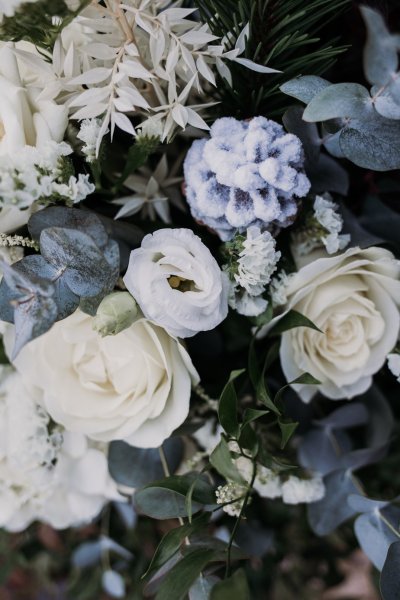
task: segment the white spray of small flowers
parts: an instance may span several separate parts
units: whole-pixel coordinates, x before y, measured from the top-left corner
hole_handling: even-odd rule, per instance
[[[96,159],[96,152],[97,142],[99,138],[101,130],[102,121],[98,117],[93,119],[85,119],[81,122],[80,126],[80,130],[78,134],[77,133],[77,138],[85,143],[81,149],[86,158],[87,163],[93,163]]]
[[[350,234],[341,234],[343,226],[343,219],[338,210],[338,205],[330,199],[327,193],[325,196],[316,196],[313,205],[313,213],[307,217],[305,226],[293,235],[296,248],[296,252],[300,255],[306,255],[315,249],[324,246],[328,254],[333,254],[347,247],[350,241]]]
[[[13,17],[20,7],[24,4],[33,3],[37,2],[37,0],[0,0],[0,19],[5,16],[8,17]]]
[[[268,231],[262,232],[260,228],[254,225],[247,228],[246,237],[238,235],[233,242],[225,244],[231,262],[225,267],[231,279],[231,291],[229,301],[231,307],[241,314],[249,316],[256,316],[262,313],[267,307],[267,301],[261,297],[266,289],[281,257],[281,253],[276,250],[276,241]]]
[[[71,172],[71,167],[65,158],[72,153],[71,147],[65,143],[48,142],[43,148],[39,149],[30,146],[26,146],[17,153],[3,156],[0,162],[0,206],[10,205],[22,210],[29,208],[36,201],[44,202],[48,201],[61,200],[68,204],[73,204],[81,201],[94,191],[94,186],[89,181],[89,176],[81,174],[76,178]]]

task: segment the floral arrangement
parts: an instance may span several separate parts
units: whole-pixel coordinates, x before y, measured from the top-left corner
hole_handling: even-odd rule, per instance
[[[387,10],[348,0],[178,0],[0,0],[0,528],[0,581],[7,598],[23,598],[23,573],[30,573],[30,598],[154,598],[158,600],[211,600],[263,598],[396,600],[400,593],[399,423],[400,337],[400,99],[399,76],[400,26],[391,28],[397,5],[387,2]],[[347,23],[338,39],[339,18]]]

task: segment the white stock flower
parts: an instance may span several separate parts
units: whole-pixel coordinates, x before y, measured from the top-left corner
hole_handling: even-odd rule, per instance
[[[11,531],[22,531],[34,520],[41,520],[56,528],[64,528],[85,523],[96,517],[105,503],[111,499],[120,499],[115,483],[111,479],[108,473],[105,449],[90,447],[83,434],[74,435],[57,428],[49,432],[49,416],[38,403],[41,394],[33,394],[24,385],[21,377],[10,368],[3,369],[0,396],[0,526]]]
[[[301,479],[294,476],[290,476],[282,485],[282,498],[284,503],[288,504],[311,503],[322,499],[325,494],[325,487],[322,478],[319,476],[315,476],[310,479]]]
[[[263,293],[265,287],[269,282],[279,260],[281,256],[280,252],[275,250],[276,241],[268,231],[261,232],[260,228],[256,226],[252,226],[247,229],[246,239],[242,242],[243,248],[239,254],[239,258],[237,262],[238,271],[234,276],[236,282],[252,296],[256,296]]]
[[[102,125],[101,119],[95,118],[93,119],[85,119],[81,122],[80,126],[80,130],[78,134],[77,133],[77,138],[84,142],[82,149],[83,153],[86,157],[87,162],[91,163],[96,160],[96,151],[97,143],[101,130],[101,123]]]
[[[328,233],[322,237],[321,240],[329,254],[333,254],[345,248],[350,243],[350,234],[340,234],[343,226],[343,219],[337,211],[338,205],[329,199],[322,196],[316,196],[313,207],[315,216],[317,220]]]
[[[66,319],[55,324],[49,331],[26,346],[16,359],[15,365],[28,385],[40,388],[43,395],[43,403],[55,422],[60,423],[70,431],[82,433],[95,440],[108,441],[121,439],[139,447],[158,447],[183,422],[188,414],[192,379],[196,384],[199,379],[188,354],[181,344],[147,319],[140,318],[128,328],[113,336],[101,337],[93,328],[93,318],[78,310]],[[11,349],[12,335],[6,334],[6,350]]]
[[[294,328],[282,334],[280,352],[281,365],[288,381],[294,380],[304,372],[308,372],[320,381],[320,385],[293,385],[303,401],[308,402],[318,390],[330,399],[351,398],[365,392],[371,384],[373,375],[384,365],[388,353],[392,350],[398,339],[400,323],[399,309],[400,299],[400,264],[389,250],[376,247],[366,249],[352,248],[337,256],[320,258],[314,255],[307,257],[309,261],[290,280],[286,290],[287,300],[284,314],[290,310],[296,310],[310,319],[323,333],[307,327]],[[279,319],[281,315],[276,318],[262,331],[261,335]]]
[[[238,289],[238,288],[235,284],[231,286],[229,296],[229,306],[238,312],[239,314],[250,317],[255,317],[261,314],[266,310],[268,303],[261,295],[255,296],[250,295],[247,291]]]
[[[132,252],[127,272],[124,278],[124,283],[138,303],[145,316],[164,328],[170,333],[178,337],[190,337],[201,331],[213,329],[227,317],[228,307],[228,279],[221,270],[209,250],[190,229],[161,229],[145,237],[140,248]]]

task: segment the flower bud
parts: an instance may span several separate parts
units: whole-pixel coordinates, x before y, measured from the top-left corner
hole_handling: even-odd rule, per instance
[[[129,292],[113,292],[105,297],[100,304],[93,322],[93,327],[101,336],[114,335],[129,327],[136,319],[138,312],[138,308],[136,302]]]

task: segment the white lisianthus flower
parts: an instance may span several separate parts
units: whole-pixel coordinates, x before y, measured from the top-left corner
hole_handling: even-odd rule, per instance
[[[257,296],[263,293],[266,285],[270,282],[271,277],[281,256],[280,252],[275,250],[276,241],[268,231],[261,232],[260,228],[256,226],[252,226],[247,229],[247,237],[242,243],[243,248],[239,254],[239,258],[237,262],[238,271],[234,276],[235,280],[239,286],[245,289],[251,296]]]
[[[294,328],[282,334],[280,352],[281,365],[288,381],[294,380],[304,372],[308,372],[320,381],[320,385],[293,385],[303,401],[308,402],[318,390],[331,399],[350,398],[363,393],[370,387],[373,375],[382,367],[388,354],[394,347],[398,339],[400,324],[399,306],[400,302],[400,264],[388,250],[376,247],[366,249],[352,248],[337,256],[320,258],[314,254],[307,257],[309,261],[291,278],[285,291],[287,298],[284,314],[293,309],[308,317],[323,333],[304,327]],[[261,332],[261,336],[280,319],[279,315]]]
[[[209,250],[190,229],[161,229],[143,238],[141,247],[131,253],[130,261],[124,280],[126,286],[138,303],[145,316],[164,328],[172,335],[183,338],[192,336],[201,331],[211,330],[224,320],[228,311],[228,278],[221,270]]]
[[[122,440],[139,447],[158,447],[183,422],[188,414],[192,380],[197,383],[198,377],[187,352],[177,340],[146,319],[140,318],[129,327],[116,335],[103,337],[93,329],[94,318],[78,311],[56,324],[49,331],[26,346],[21,352],[14,363],[29,387],[36,386],[42,391],[44,406],[54,420],[70,431],[82,433],[95,440],[101,441]],[[12,348],[12,335],[6,334],[5,344],[7,352]]]
[[[322,499],[325,494],[325,486],[321,477],[317,475],[309,479],[302,479],[295,476],[290,476],[282,485],[282,498],[284,503],[288,504],[311,503]]]
[[[10,531],[22,531],[34,520],[40,520],[56,528],[63,528],[84,524],[95,518],[108,500],[120,500],[116,485],[108,474],[106,449],[90,445],[83,435],[69,433],[58,427],[49,432],[50,415],[37,403],[41,394],[33,394],[24,385],[21,377],[10,368],[3,369],[0,390],[0,526]]]

